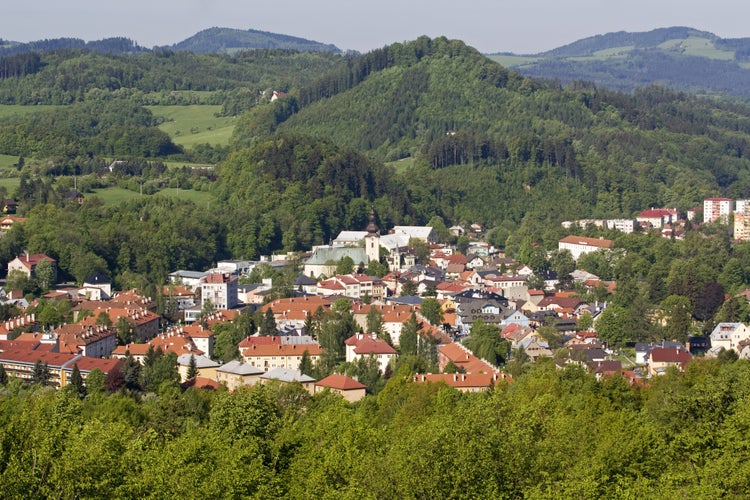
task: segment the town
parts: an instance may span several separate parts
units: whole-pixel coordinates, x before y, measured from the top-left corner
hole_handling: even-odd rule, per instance
[[[420,354],[423,359],[410,376],[414,382],[442,382],[463,392],[485,392],[500,381],[512,381],[520,363],[551,359],[558,366],[578,365],[599,377],[621,375],[632,384],[644,383],[672,367],[682,371],[694,355],[717,357],[727,350],[750,360],[750,328],[739,322],[718,323],[709,336],[696,335],[633,345],[629,355],[596,334],[598,321],[609,302],[590,299],[598,289],[611,296],[618,284],[574,267],[583,254],[616,252],[610,239],[570,235],[560,239],[556,256],[567,263],[559,271],[522,264],[483,241],[481,224],[448,228],[453,236],[469,237],[463,253],[454,245],[438,244],[435,230],[428,226],[397,226],[381,233],[372,210],[365,230],[344,230],[328,245],[317,246],[305,255],[283,254],[256,261],[226,260],[207,270],[174,270],[163,289],[168,311],[157,314],[156,302],[134,290],[114,291],[108,277],[97,272],[78,286],[58,285],[41,299],[68,303],[73,322],[60,322],[34,314],[35,299],[31,303],[16,290],[3,290],[2,304],[14,306],[19,313],[0,324],[0,365],[3,375],[61,388],[75,381],[81,385],[95,369],[110,380],[110,388],[122,386],[124,365],[150,363],[156,354],[169,354],[183,388],[230,389],[266,383],[298,383],[311,394],[325,390],[341,393],[348,401],[356,401],[373,392],[395,372],[397,357]],[[701,209],[689,211],[683,219],[675,209],[645,209],[633,220],[582,220],[563,223],[563,227],[609,227],[624,233],[653,231],[665,238],[680,239]],[[703,223],[726,223],[733,213],[735,240],[747,239],[750,203],[722,198],[704,200]],[[56,261],[46,255],[24,253],[8,263],[8,280],[33,279],[56,283]],[[342,338],[325,340],[321,325],[335,315],[352,319]],[[269,277],[249,283],[248,277],[291,269],[298,270],[282,292]],[[230,341],[223,337],[217,350],[217,333],[247,317],[252,327]],[[368,361],[378,373],[362,384],[362,361]],[[23,219],[7,214],[1,224],[23,223]]]

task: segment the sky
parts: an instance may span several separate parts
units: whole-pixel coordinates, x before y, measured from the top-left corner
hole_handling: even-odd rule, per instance
[[[617,31],[639,32],[664,27],[685,26],[711,32],[723,38],[750,37],[750,2],[743,0],[424,0],[287,0],[283,2],[228,0],[36,0],[28,2],[9,0],[0,11],[0,39],[22,42],[61,37],[80,38],[87,41],[116,36],[131,38],[142,46],[170,45],[181,41],[206,28],[221,27],[258,30],[294,36],[334,45],[341,49],[365,52],[393,43],[413,40],[422,35],[459,39],[484,53],[507,52],[530,54],[549,50],[590,36]]]

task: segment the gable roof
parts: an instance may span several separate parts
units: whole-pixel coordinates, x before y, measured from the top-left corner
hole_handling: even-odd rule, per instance
[[[365,385],[349,377],[339,374],[332,374],[315,383],[316,386],[321,387],[326,387],[343,391],[366,389]]]
[[[559,243],[578,245],[600,248],[612,248],[613,244],[613,240],[604,239],[602,238],[592,238],[580,236],[571,235],[559,240]]]

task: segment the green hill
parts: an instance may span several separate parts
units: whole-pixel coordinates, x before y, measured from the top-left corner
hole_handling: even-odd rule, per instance
[[[263,131],[283,135],[311,135],[332,140],[339,147],[360,151],[377,160],[415,159],[414,167],[399,170],[399,181],[409,195],[413,222],[425,222],[435,214],[447,222],[480,221],[491,227],[506,222],[539,227],[565,218],[631,216],[648,206],[675,206],[683,210],[694,207],[705,196],[721,193],[740,198],[750,195],[750,109],[740,105],[699,98],[653,86],[628,95],[583,83],[566,87],[527,78],[500,66],[458,41],[423,38],[407,44],[395,44],[349,60],[346,70],[330,73],[294,96],[257,108],[239,119],[234,136],[235,149],[260,143]],[[539,235],[540,240],[554,240],[555,234]]]
[[[340,49],[335,46],[292,36],[261,31],[251,29],[247,30],[213,27],[199,32],[188,38],[167,48],[174,50],[187,51],[197,53],[226,53],[231,54],[241,50],[260,49],[278,49],[293,50],[301,52],[324,52],[341,53]]]
[[[553,79],[565,83],[573,81],[591,81],[609,88],[627,91],[650,84],[666,85],[677,90],[709,95],[722,94],[750,99],[750,39],[723,39],[711,33],[685,27],[670,27],[639,33],[619,32],[589,37],[549,51],[534,55],[495,54],[488,56],[498,62],[529,76]]]

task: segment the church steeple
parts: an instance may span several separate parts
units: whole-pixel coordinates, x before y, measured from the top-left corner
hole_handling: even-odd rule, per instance
[[[373,209],[371,209],[369,215],[369,223],[366,229],[367,233],[364,239],[365,241],[365,250],[369,261],[380,261],[380,238],[379,229],[375,221],[375,213]]]
[[[374,209],[371,209],[369,215],[369,223],[366,229],[368,235],[379,235],[379,229],[375,221],[375,214]]]

